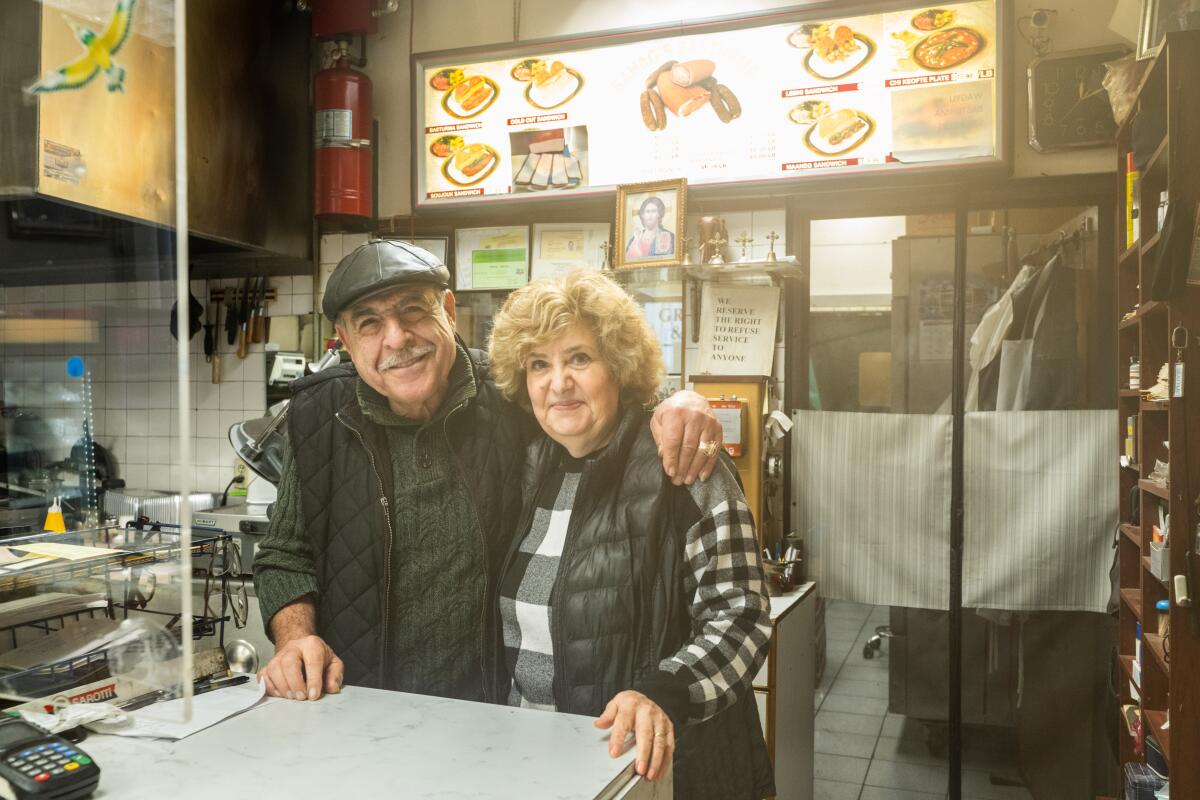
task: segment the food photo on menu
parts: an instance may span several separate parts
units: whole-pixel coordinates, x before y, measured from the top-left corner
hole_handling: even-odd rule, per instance
[[[872,136],[876,129],[875,120],[865,111],[851,107],[844,107],[824,113],[810,125],[804,135],[804,144],[816,156],[836,158],[844,156],[855,150]]]
[[[955,20],[956,13],[953,9],[937,8],[931,8],[922,11],[912,17],[911,22],[913,28],[921,31],[932,32],[946,27]]]
[[[561,60],[540,58],[526,58],[517,62],[510,70],[510,74],[514,80],[526,84],[523,95],[530,106],[540,110],[551,110],[561,107],[578,95],[584,85],[584,76],[577,70],[568,66]]]
[[[429,146],[430,154],[441,161],[440,172],[449,184],[456,187],[470,187],[483,181],[493,173],[499,164],[500,158],[496,150],[489,145],[480,142],[468,143],[464,137],[456,134],[447,134],[435,137]]]
[[[462,68],[456,67],[448,67],[439,70],[432,75],[430,79],[430,86],[435,90],[441,92],[447,92],[464,79],[464,72]]]
[[[788,113],[789,120],[798,125],[810,126],[818,120],[829,113],[832,109],[830,104],[827,100],[819,98],[814,98],[801,101],[791,108]]]
[[[973,29],[964,27],[955,27],[931,34],[916,45],[913,50],[912,60],[921,68],[932,71],[941,71],[959,66],[980,52],[985,42],[981,33]]]
[[[465,141],[462,136],[455,134],[447,134],[437,137],[430,145],[430,152],[434,157],[442,159],[448,158],[464,147]]]
[[[994,37],[994,21],[989,10],[975,3],[943,7],[929,7],[914,14],[888,15],[892,30],[891,39],[896,58],[892,71],[905,73],[932,74],[953,71],[963,67],[985,70],[994,67],[994,57],[988,58],[990,45]]]
[[[587,146],[588,138],[586,125],[564,128],[555,128],[537,131],[522,131],[509,134],[510,151],[512,155],[512,193],[570,189],[587,185]]]
[[[856,92],[827,95],[827,97],[808,98],[795,103],[787,112],[788,119],[800,127],[802,140],[809,153],[820,158],[840,158],[856,150],[876,133],[877,121],[865,108],[872,107],[871,101],[877,102],[879,95],[871,94],[865,97]]]
[[[800,64],[812,78],[824,81],[832,81],[850,77],[871,60],[875,53],[877,46],[873,38],[865,32],[856,30],[845,22],[826,23],[811,22],[800,25],[788,35],[788,44],[805,52]]]
[[[648,75],[639,98],[642,120],[647,129],[653,132],[666,130],[671,115],[681,120],[706,107],[710,107],[720,121],[727,124],[740,117],[742,112],[741,103],[733,90],[719,81],[715,74],[717,66],[714,61],[707,59],[693,59],[685,61],[668,60]]]
[[[455,119],[470,119],[482,113],[494,103],[499,95],[499,86],[491,78],[477,74],[469,75],[462,67],[448,67],[436,71],[430,79],[430,87],[443,93],[441,106],[445,112]]]

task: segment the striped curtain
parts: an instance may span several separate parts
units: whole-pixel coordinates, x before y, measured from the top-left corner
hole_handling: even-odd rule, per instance
[[[808,574],[824,597],[874,604],[939,609],[948,608],[951,416],[807,411],[793,413],[794,517],[804,537]]]
[[[965,478],[964,606],[1018,610],[1105,611],[1110,592],[1108,572],[1113,558],[1112,543],[1118,517],[1118,445],[1113,410],[1093,410],[967,413],[964,431]]]
[[[1111,410],[1092,411],[984,412],[967,414],[965,428],[964,606],[1013,610],[1104,610],[1108,597],[1112,534],[1117,518],[1117,457]],[[936,609],[948,608],[951,433],[950,416],[798,411],[793,413],[794,518],[805,539],[808,572],[824,596],[871,604]]]

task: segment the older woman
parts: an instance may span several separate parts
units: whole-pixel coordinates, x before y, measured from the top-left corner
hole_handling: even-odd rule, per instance
[[[511,294],[495,318],[490,347],[493,375],[503,394],[530,407],[545,434],[530,446],[523,481],[524,517],[500,574],[500,613],[514,705],[598,716],[597,727],[611,729],[609,753],[619,755],[630,732],[636,737],[636,771],[654,781],[673,764],[676,797],[751,800],[774,794],[773,778],[750,685],[769,640],[769,608],[752,518],[725,454],[709,480],[691,487],[673,485],[660,468],[647,412],[664,372],[660,347],[636,303],[616,283],[597,273],[575,272],[562,279],[537,281]]]

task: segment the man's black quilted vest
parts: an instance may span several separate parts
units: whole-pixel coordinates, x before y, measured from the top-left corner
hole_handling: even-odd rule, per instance
[[[691,637],[690,598],[684,594],[686,532],[702,515],[685,487],[675,487],[666,476],[649,429],[649,415],[627,407],[612,441],[584,471],[571,515],[570,534],[561,560],[553,594],[552,631],[555,664],[554,693],[558,711],[598,716],[614,694],[634,687],[639,677],[653,672],[660,661],[678,651]],[[702,800],[755,800],[775,794],[773,775],[754,698],[749,692],[729,708],[706,721],[677,729],[674,785],[675,797]],[[539,486],[558,461],[560,447],[544,435],[529,446],[523,489],[526,505],[521,519],[526,520]]]
[[[384,431],[365,417],[356,397],[357,372],[349,362],[295,382],[288,417],[288,431],[300,485],[303,526],[312,544],[318,579],[317,632],[345,663],[345,683],[379,688],[386,673],[387,645],[384,634],[389,612],[386,593],[392,547],[390,522],[384,498],[394,498],[391,462]],[[487,596],[492,603],[494,579],[513,533],[520,508],[519,476],[527,424],[522,412],[504,400],[488,376],[485,357],[477,351],[469,351],[478,394],[444,420],[459,475],[475,505],[480,527],[488,546],[488,574],[478,578],[487,582]],[[484,623],[485,697],[496,699],[499,662],[498,633],[490,623]],[[493,619],[489,608],[484,620]]]

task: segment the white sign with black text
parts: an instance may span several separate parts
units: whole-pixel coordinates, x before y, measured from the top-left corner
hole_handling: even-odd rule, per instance
[[[700,335],[697,374],[743,376],[769,376],[772,371],[776,328],[779,308],[780,288],[773,286],[744,286],[706,283],[703,288],[700,317]]]

